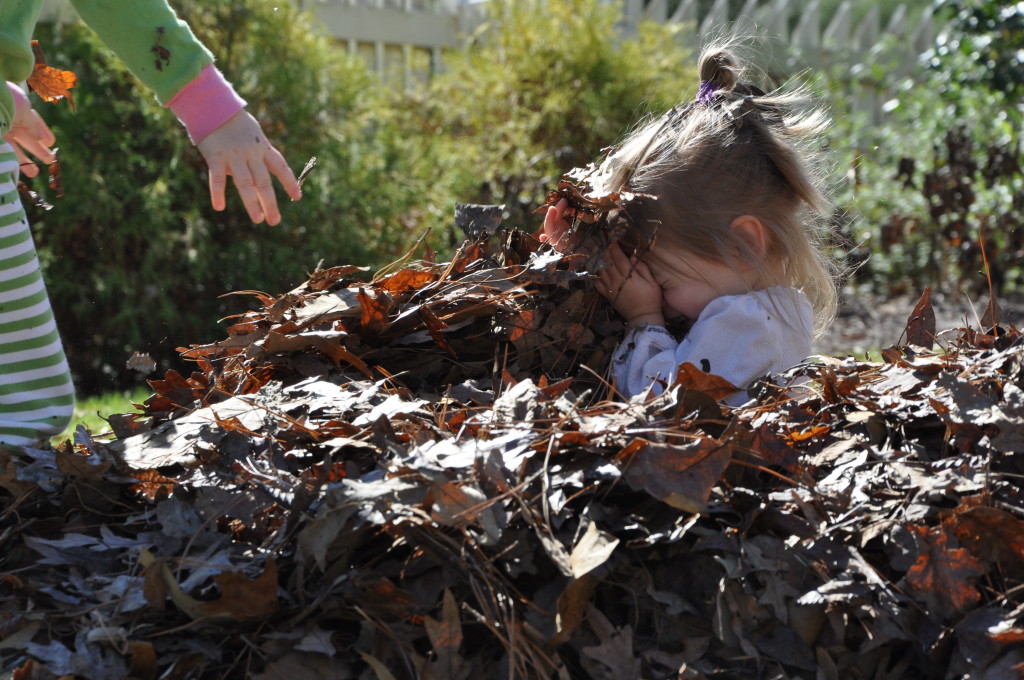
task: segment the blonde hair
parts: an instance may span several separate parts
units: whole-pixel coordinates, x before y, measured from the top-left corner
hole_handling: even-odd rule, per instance
[[[632,200],[616,218],[624,231],[619,239],[623,247],[644,256],[656,240],[657,246],[648,256],[657,258],[658,250],[666,245],[714,262],[735,262],[737,256],[756,268],[766,282],[803,289],[814,309],[816,336],[833,320],[837,309],[836,266],[826,255],[823,238],[833,207],[824,190],[819,167],[820,152],[811,146],[830,123],[822,109],[806,105],[809,99],[801,89],[768,93],[742,81],[738,61],[729,47],[706,48],[699,60],[701,86],[697,100],[679,106],[638,128],[594,170],[589,182],[599,190],[631,192],[650,195]],[[767,244],[763,257],[729,226],[741,215],[754,215],[766,226]]]

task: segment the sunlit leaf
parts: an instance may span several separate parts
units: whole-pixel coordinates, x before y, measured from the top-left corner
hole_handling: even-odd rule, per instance
[[[37,40],[33,40],[31,44],[35,60],[34,70],[27,80],[27,85],[45,101],[50,102],[56,102],[66,98],[72,109],[75,109],[74,98],[70,91],[76,85],[77,77],[73,72],[56,69],[47,65],[42,49]]]

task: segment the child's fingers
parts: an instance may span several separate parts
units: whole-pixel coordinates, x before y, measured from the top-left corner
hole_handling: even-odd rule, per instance
[[[6,138],[14,148],[20,164],[24,170],[28,164],[34,164],[30,157],[34,157],[44,164],[48,164],[54,162],[54,155],[45,140],[41,138],[25,127],[12,128]]]
[[[31,113],[35,128],[34,132],[36,137],[45,147],[47,151],[56,143],[56,137],[52,131],[37,111],[33,110]]]
[[[621,285],[621,280],[611,272],[611,268],[606,268],[597,274],[597,282],[596,287],[599,293],[610,299],[615,293]]]
[[[556,207],[552,206],[547,209],[543,223],[543,234],[546,240],[551,240],[557,235],[560,229],[559,220],[559,213]]]
[[[265,163],[260,160],[249,163],[249,166],[257,199],[260,209],[260,214],[264,216],[269,226],[274,226],[281,222],[272,178]]]
[[[225,193],[227,181],[227,173],[224,165],[220,162],[211,160],[209,166],[209,184],[212,208],[217,211],[223,211],[226,206]]]
[[[656,286],[658,285],[654,278],[654,277],[647,264],[640,260],[635,259],[633,265],[634,273],[650,284]]]
[[[570,226],[564,218],[565,211],[568,207],[568,203],[566,199],[561,199],[558,203],[549,207],[545,214],[543,225],[543,232],[541,240],[552,244],[556,249],[560,249],[560,247],[569,245],[566,238],[570,230]]]
[[[235,160],[229,170],[240,197],[251,220],[257,224],[263,221],[265,216],[261,207],[259,194],[253,174],[247,162],[244,158]]]
[[[272,174],[276,177],[291,199],[295,201],[302,199],[302,192],[294,173],[281,153],[275,148],[271,148],[265,157],[266,165]]]
[[[39,170],[35,162],[34,162],[28,157],[19,144],[12,144],[18,161],[21,173],[27,177],[35,177],[39,174]]]
[[[633,263],[617,243],[612,243],[607,250],[610,262],[610,266],[615,268],[617,275],[621,278],[627,277],[633,269]]]

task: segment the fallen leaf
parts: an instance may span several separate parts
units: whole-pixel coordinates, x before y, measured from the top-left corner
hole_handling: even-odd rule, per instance
[[[243,572],[237,571],[222,572],[212,577],[222,595],[217,600],[199,603],[198,608],[206,614],[215,617],[228,617],[237,621],[249,621],[263,619],[276,611],[278,604],[278,574],[275,559],[269,558],[262,574],[254,579],[249,579]]]
[[[706,372],[690,362],[685,362],[679,366],[674,384],[685,390],[691,390],[705,394],[715,401],[719,401],[737,392],[739,388],[720,376]]]
[[[705,436],[685,444],[674,445],[650,443],[622,463],[625,467],[625,481],[634,488],[640,489],[675,508],[689,512],[700,512],[705,509],[712,488],[719,480],[732,458],[732,449],[730,445]]]
[[[925,288],[913,311],[908,318],[904,336],[906,345],[930,348],[934,345],[936,333],[936,316],[930,300],[930,286]]]
[[[905,579],[907,584],[918,600],[926,606],[928,611],[944,619],[960,612],[979,601],[981,596],[977,589],[970,583],[970,579],[982,575],[985,571],[981,563],[963,548],[949,546],[950,533],[940,528],[931,530],[927,527],[909,526],[921,541],[923,548],[914,564],[907,573]]]
[[[317,160],[316,156],[312,156],[307,162],[298,176],[297,181],[300,189],[311,172],[311,171],[317,167]]]
[[[32,40],[31,45],[35,59],[34,70],[27,80],[27,85],[45,101],[53,103],[66,98],[74,112],[75,109],[74,100],[70,90],[75,87],[78,78],[73,72],[55,69],[47,65],[41,46],[36,40]]]
[[[992,565],[999,565],[1017,578],[1024,578],[1024,521],[999,508],[981,506],[953,514],[943,524],[953,532],[961,546],[969,551],[971,555]]]
[[[569,559],[572,566],[573,577],[577,579],[595,570],[608,560],[620,541],[609,534],[599,530],[595,522],[591,522],[582,536],[573,549]]]

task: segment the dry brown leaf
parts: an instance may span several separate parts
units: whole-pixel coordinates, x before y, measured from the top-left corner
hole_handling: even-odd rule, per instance
[[[999,508],[980,506],[956,513],[945,521],[945,525],[952,530],[961,546],[970,552],[974,557],[992,564],[999,565],[1018,578],[1024,577],[1024,521]]]
[[[237,571],[222,572],[213,576],[214,581],[220,590],[221,596],[216,600],[197,604],[199,610],[210,616],[217,617],[226,617],[239,621],[250,621],[262,619],[275,612],[278,606],[278,573],[275,560],[270,557],[262,574],[255,579],[249,579],[243,572]]]
[[[675,508],[689,512],[700,512],[705,509],[712,488],[719,480],[732,459],[732,446],[709,437],[704,437],[685,444],[673,445],[651,443],[630,457],[628,461],[622,461],[625,467],[625,479],[633,488],[641,489]]]
[[[66,98],[73,110],[75,110],[74,98],[70,91],[76,85],[77,77],[73,72],[56,69],[47,65],[42,49],[37,41],[33,40],[31,44],[35,59],[34,70],[27,80],[27,85],[45,101],[53,103]]]
[[[910,526],[910,530],[918,536],[924,548],[906,575],[906,581],[918,599],[924,603],[928,610],[945,618],[959,613],[980,600],[981,595],[971,582],[975,578],[985,573],[984,566],[965,549],[949,545],[950,534],[941,528],[931,529],[926,527]]]
[[[936,331],[936,316],[930,300],[930,287],[926,287],[912,312],[908,318],[904,336],[906,346],[917,346],[931,349],[935,341]]]

